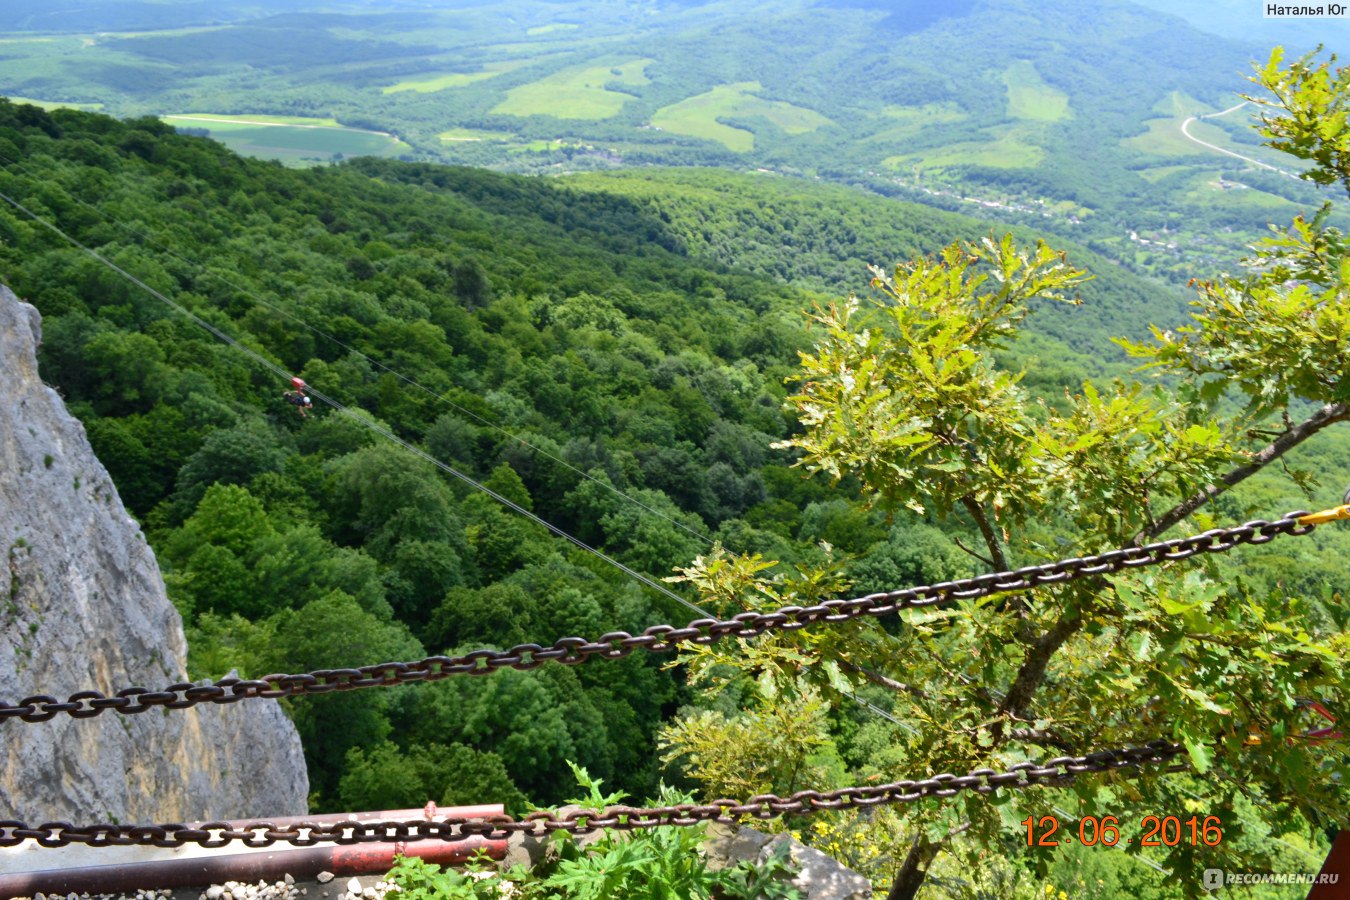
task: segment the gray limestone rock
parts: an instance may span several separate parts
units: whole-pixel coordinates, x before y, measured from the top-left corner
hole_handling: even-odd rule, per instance
[[[167,598],[154,555],[123,506],[106,471],[93,454],[81,424],[67,413],[58,394],[40,382],[35,354],[40,338],[40,314],[0,285],[0,697],[8,704],[38,693],[64,698],[85,688],[111,693],[130,685],[154,689],[185,680],[186,643],[180,617]],[[308,784],[298,733],[274,701],[251,700],[228,706],[207,705],[176,712],[153,710],[132,717],[110,712],[83,721],[62,714],[44,723],[0,722],[0,818],[41,821],[147,823],[304,814]]]
[[[779,834],[765,844],[759,851],[758,861],[763,862],[769,858],[779,844],[787,842],[791,859],[800,870],[793,881],[807,900],[871,900],[873,893],[870,881],[819,850],[803,845],[785,834]]]
[[[716,870],[731,866],[744,859],[762,863],[769,859],[781,844],[786,843],[793,863],[800,870],[792,882],[800,891],[805,900],[871,900],[873,893],[870,881],[822,852],[804,845],[785,834],[768,835],[746,827],[737,828],[718,824],[710,827],[705,845],[709,868]]]

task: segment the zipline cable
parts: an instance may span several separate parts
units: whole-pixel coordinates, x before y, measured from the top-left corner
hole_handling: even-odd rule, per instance
[[[309,393],[370,430],[400,445],[409,451],[575,545],[649,587],[699,614],[704,610],[655,581],[583,541],[424,451],[381,426],[373,419],[358,415],[345,405],[310,387]],[[153,296],[286,381],[291,381],[292,374],[227,333],[147,284],[98,252],[82,243],[1,191],[0,198],[7,202]]]
[[[700,615],[706,611],[653,580],[549,522],[526,508],[468,476],[383,427],[372,418],[362,417],[338,401],[307,385],[308,393],[321,400],[339,412],[359,421],[371,430],[398,444],[411,453],[421,458],[473,487],[518,513],[611,565],[635,579]]]
[[[258,304],[340,347],[429,396],[436,402],[441,403],[524,446],[533,452],[555,462],[584,479],[601,487],[647,513],[657,517],[711,546],[714,542],[712,537],[691,527],[627,494],[611,483],[598,479],[570,463],[420,383],[268,300],[231,279],[228,275],[212,271],[212,275]],[[177,253],[164,242],[155,238],[67,191],[65,195],[78,204],[96,213],[106,221],[135,235],[161,252],[205,273],[207,266]],[[0,160],[22,171],[30,178],[35,177],[25,164],[0,154]]]
[[[894,724],[914,737],[921,733],[913,726],[851,691],[844,691],[843,693],[864,709],[876,716]]]

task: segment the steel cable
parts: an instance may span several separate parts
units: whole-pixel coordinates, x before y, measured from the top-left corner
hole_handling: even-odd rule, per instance
[[[402,446],[407,450],[548,530],[668,598],[696,612],[699,608],[653,579],[640,573],[507,498],[478,481],[408,442],[380,425],[372,418],[357,415],[350,408],[310,386],[306,386],[308,393],[377,434]],[[283,368],[229,334],[147,284],[92,248],[82,243],[1,191],[0,198],[118,274],[287,382],[293,381],[292,375]]]

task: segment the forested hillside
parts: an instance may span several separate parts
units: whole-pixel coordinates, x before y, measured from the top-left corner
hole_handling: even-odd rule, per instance
[[[644,168],[571,176],[565,182],[583,189],[626,197],[661,221],[686,252],[833,296],[859,289],[871,264],[923,255],[955,239],[974,240],[989,236],[996,227],[975,219],[822,182],[710,170]],[[1188,291],[1133,274],[1116,262],[1070,242],[1055,241],[1094,276],[1082,292],[1088,302],[1076,307],[1049,305],[1032,321],[1031,331],[1056,338],[1075,351],[1104,351],[1103,335],[1145,336],[1148,323],[1173,324],[1183,320]],[[996,228],[1033,243],[1038,233],[1026,226]]]
[[[800,342],[799,296],[768,281],[702,267],[593,219],[602,240],[553,221],[567,204],[548,184],[463,172],[464,190],[439,189],[432,169],[415,173],[430,186],[396,185],[350,170],[292,171],[235,157],[209,141],[175,136],[165,125],[3,105],[4,191],[337,399],[364,409],[402,436],[635,568],[660,576],[694,556],[713,532],[738,546],[801,552],[796,519],[822,491],[804,484],[767,445],[785,433],[781,381]],[[680,614],[679,608],[505,509],[409,458],[347,418],[319,413],[306,422],[280,400],[284,383],[44,229],[8,210],[3,216],[5,279],[45,313],[44,376],[64,392],[131,509],[144,521],[190,629],[196,673],[288,671],[410,657],[434,650],[645,626]],[[456,788],[476,795],[557,800],[566,758],[640,792],[654,785],[650,732],[676,701],[676,682],[647,659],[553,672],[296,706],[320,808],[394,807]],[[393,735],[435,758],[422,777],[369,786],[359,773],[387,773]],[[826,503],[810,515],[816,529],[828,529],[834,507]],[[514,196],[535,212],[510,211]]]
[[[718,543],[803,567],[837,560],[848,589],[862,593],[971,574],[987,566],[957,545],[978,542],[976,524],[962,516],[865,509],[853,477],[834,485],[793,468],[798,452],[772,445],[801,434],[785,385],[812,339],[801,311],[850,289],[867,292],[864,262],[885,266],[989,229],[970,219],[876,198],[847,213],[848,189],[795,190],[787,181],[672,171],[558,181],[376,159],[301,171],[242,157],[149,118],[121,121],[89,113],[0,103],[0,190],[250,348],[356,412],[351,417],[321,406],[304,419],[280,398],[286,382],[6,204],[0,212],[0,276],[44,313],[43,376],[62,392],[155,548],[189,632],[192,674],[295,672],[687,621],[691,612],[363,427],[364,417],[645,575],[660,579]],[[680,672],[649,656],[291,702],[309,759],[314,810],[392,808],[438,802],[556,803],[568,794],[567,760],[639,797],[653,794],[661,772],[656,731],[697,701]],[[1002,360],[1035,364],[1023,383],[1052,406],[1089,371],[1122,370],[1109,334],[1180,319],[1175,294],[1076,250],[1072,260],[1100,276],[1082,286],[1083,306],[1036,313]],[[1243,560],[1243,579],[1261,589],[1294,584],[1325,600],[1350,561],[1344,537],[1328,530],[1298,546],[1253,551]],[[866,707],[849,703],[819,713],[823,739],[810,769],[841,780],[870,759],[884,728]],[[1260,480],[1218,506],[1225,520],[1305,505],[1281,482]],[[1323,443],[1310,459],[1332,485],[1349,476],[1340,444]],[[1313,603],[1318,623],[1337,622],[1334,602]],[[1071,880],[1073,864],[1059,861],[1055,879]],[[733,712],[739,686],[716,702]],[[685,779],[683,762],[665,776]]]
[[[772,171],[866,186],[936,206],[1031,226],[1085,244],[1133,269],[1185,282],[1196,270],[1227,266],[1265,222],[1317,201],[1318,190],[1264,166],[1296,169],[1250,137],[1250,107],[1238,107],[1242,73],[1280,37],[1274,33],[1259,46],[1206,33],[1202,24],[1123,0],[1001,0],[873,2],[869,0],[612,0],[419,3],[411,0],[223,0],[219,3],[12,4],[0,11],[0,95],[103,109],[119,116],[156,115],[180,128],[206,131],[243,152],[308,166],[365,154],[552,173],[660,164]],[[1316,45],[1284,30],[1296,55]]]

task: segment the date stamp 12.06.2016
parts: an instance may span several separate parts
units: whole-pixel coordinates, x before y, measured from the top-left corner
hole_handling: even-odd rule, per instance
[[[1065,822],[1055,815],[1029,816],[1020,823],[1026,828],[1027,846],[1048,847],[1077,843],[1087,846],[1111,846],[1136,844],[1143,847],[1215,846],[1223,842],[1222,823],[1218,816],[1145,815],[1138,823],[1121,823],[1116,816],[1086,816]]]

